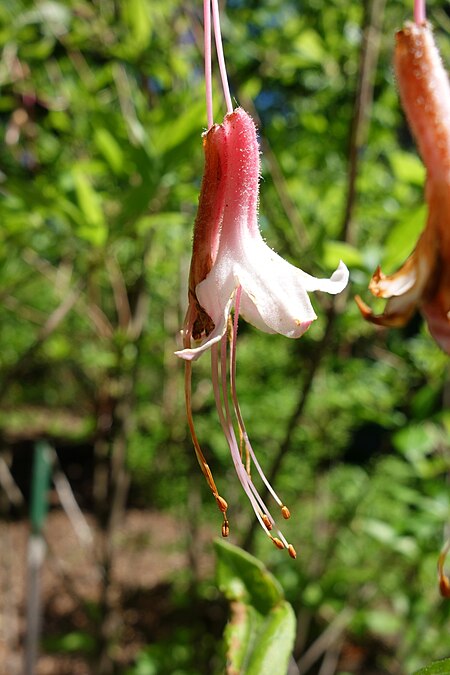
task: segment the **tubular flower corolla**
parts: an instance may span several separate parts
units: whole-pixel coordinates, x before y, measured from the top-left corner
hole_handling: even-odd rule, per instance
[[[356,300],[364,318],[376,324],[384,326],[404,326],[418,308],[428,323],[431,334],[444,351],[450,354],[450,85],[429,25],[424,21],[419,24],[407,22],[402,30],[397,33],[394,62],[401,100],[408,122],[427,170],[425,196],[428,206],[428,216],[425,228],[420,236],[415,248],[401,268],[393,274],[385,276],[378,267],[368,285],[372,295],[388,299],[383,315],[376,315],[358,296]]]

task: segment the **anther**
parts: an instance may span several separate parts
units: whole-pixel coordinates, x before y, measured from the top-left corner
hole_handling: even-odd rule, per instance
[[[261,514],[262,519],[265,526],[269,531],[272,530],[272,524],[267,514]]]
[[[221,512],[224,513],[227,511],[228,507],[226,500],[219,495],[215,495],[215,498],[218,506]]]
[[[272,540],[275,546],[279,549],[284,549],[285,547],[281,540],[275,537],[271,537]]]
[[[281,512],[284,519],[289,519],[291,514],[290,513],[289,508],[284,505],[282,505],[281,508]]]
[[[292,559],[296,559],[297,555],[295,548],[294,548],[290,543],[288,547],[288,552],[290,556]]]
[[[225,538],[229,536],[230,529],[228,520],[224,520],[223,524],[222,525],[222,537]]]

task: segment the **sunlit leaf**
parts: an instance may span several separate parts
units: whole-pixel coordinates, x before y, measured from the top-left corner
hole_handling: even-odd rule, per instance
[[[428,666],[415,672],[414,675],[450,675],[450,659],[446,659],[432,663]]]
[[[93,188],[89,180],[79,168],[73,169],[73,176],[76,194],[78,203],[85,220],[80,226],[79,231],[80,236],[86,239],[95,245],[100,246],[105,243],[107,236],[107,228],[102,209],[100,198]]]
[[[425,225],[427,209],[425,203],[419,207],[412,210],[392,228],[385,242],[385,252],[382,260],[386,273],[393,271],[394,268],[403,263],[406,258],[412,253],[418,238]]]
[[[293,646],[295,635],[295,616],[291,606],[284,599],[280,585],[259,560],[235,546],[219,540],[216,544],[217,562],[217,574],[219,586],[230,602],[232,616],[226,630],[225,636],[228,647],[229,672],[245,675],[268,675],[287,672],[287,665]]]
[[[105,158],[109,165],[116,174],[120,173],[123,167],[123,161],[124,161],[122,149],[118,142],[106,128],[97,128],[95,131],[94,140],[99,150]]]

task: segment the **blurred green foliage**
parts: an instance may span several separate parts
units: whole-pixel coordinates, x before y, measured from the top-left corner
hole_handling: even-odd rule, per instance
[[[121,3],[110,0],[11,1],[0,5],[0,117],[2,128],[0,267],[0,431],[8,443],[43,435],[58,443],[93,443],[108,409],[122,399],[127,379],[132,377],[133,422],[126,450],[133,497],[142,506],[174,514],[181,526],[220,527],[215,507],[194,462],[184,416],[182,367],[173,356],[184,314],[192,228],[202,170],[201,133],[206,125],[201,54],[201,2],[136,0]],[[295,653],[297,661],[329,624],[338,621],[342,643],[360,652],[360,668],[342,665],[343,672],[408,673],[448,654],[449,605],[438,597],[435,566],[450,508],[448,492],[450,413],[443,405],[448,398],[448,358],[435,346],[419,316],[402,330],[381,331],[363,322],[351,296],[364,295],[376,263],[391,271],[408,255],[425,220],[423,193],[424,173],[400,109],[391,66],[394,29],[410,16],[411,8],[396,0],[386,6],[367,138],[361,151],[351,244],[341,240],[347,181],[349,137],[359,65],[364,9],[362,3],[278,0],[229,0],[222,26],[233,97],[246,108],[254,101],[262,140],[272,149],[281,180],[267,151],[263,156],[260,215],[263,236],[277,251],[312,274],[328,274],[341,256],[351,269],[350,290],[339,303],[334,328],[275,484],[293,513],[285,532],[300,553],[295,563],[274,549],[259,532],[253,548],[280,582],[299,619]],[[284,438],[324,332],[329,299],[313,297],[319,319],[299,342],[262,334],[242,324],[238,345],[238,387],[243,414],[262,465],[269,468]],[[222,492],[230,504],[232,541],[243,542],[252,522],[251,508],[238,486],[213,404],[207,355],[195,365],[194,404],[198,434]],[[191,626],[178,626],[169,642],[149,644],[129,667],[133,675],[197,672]],[[445,0],[429,0],[428,10],[445,63],[450,64],[449,17]],[[60,643],[62,650],[91,649],[82,633],[73,632]],[[210,645],[210,673],[223,670],[222,647]],[[206,598],[215,584],[210,577],[197,586],[197,594]],[[205,507],[191,511],[190,494],[200,491]],[[215,84],[216,121],[225,110]],[[138,338],[128,313],[144,324]],[[293,222],[286,212],[286,199],[297,216]]]

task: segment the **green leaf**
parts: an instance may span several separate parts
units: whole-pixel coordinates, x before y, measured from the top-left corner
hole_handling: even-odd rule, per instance
[[[107,229],[103,213],[99,196],[95,191],[87,178],[78,167],[73,170],[75,190],[79,207],[84,217],[85,223],[79,229],[78,234],[83,238],[95,245],[101,246],[105,243],[107,236]]]
[[[327,55],[324,49],[323,41],[318,33],[310,27],[300,32],[297,40],[296,47],[297,51],[305,61],[305,64],[310,63],[316,63],[322,65]]]
[[[425,226],[427,206],[424,204],[409,213],[393,227],[388,236],[385,243],[385,254],[383,257],[383,269],[387,273],[403,263],[413,250],[420,233]]]
[[[450,675],[450,659],[446,659],[434,662],[424,668],[419,670],[414,673],[414,675]]]
[[[217,573],[219,588],[230,601],[239,601],[253,606],[260,614],[265,614],[278,603],[283,600],[283,592],[279,583],[260,561],[241,549],[226,542],[220,540],[215,542],[215,546],[218,559]]]
[[[45,650],[51,653],[65,652],[70,653],[76,652],[94,653],[96,645],[94,637],[88,633],[81,631],[73,631],[60,636],[52,636],[44,639]]]
[[[146,0],[128,0],[124,5],[122,9],[125,21],[128,25],[131,35],[130,45],[132,43],[137,50],[148,45],[150,39],[152,27],[151,16]]]
[[[227,648],[228,672],[243,675],[271,675],[276,672],[281,675],[287,672],[289,658],[292,651],[295,635],[295,616],[292,608],[284,599],[280,585],[259,560],[239,548],[218,540],[215,545],[218,559],[217,572],[219,586],[231,603],[232,618],[225,631],[225,637]]]
[[[186,222],[186,215],[178,212],[166,212],[162,211],[161,213],[141,216],[136,222],[135,227],[136,231],[139,235],[143,235],[150,231],[159,227],[172,228],[182,225]]]
[[[171,116],[164,115],[164,111],[160,112],[161,117],[154,122],[158,124],[160,129],[158,134],[152,134],[152,140],[154,144],[156,152],[162,155],[166,154],[175,149],[179,149],[182,143],[188,141],[190,142],[192,138],[197,139],[198,147],[201,145],[201,136],[205,125],[204,114],[204,104],[202,100],[190,102],[189,108],[183,111],[179,110],[175,110]]]
[[[425,179],[425,168],[417,155],[399,150],[390,153],[389,158],[395,177],[399,180],[421,186],[423,186]]]
[[[360,251],[355,247],[347,243],[338,241],[329,240],[324,243],[324,252],[323,261],[326,268],[335,268],[341,260],[349,267],[363,267],[363,259]]]
[[[94,139],[96,145],[99,151],[103,156],[115,174],[120,174],[123,167],[123,153],[120,146],[116,140],[106,128],[99,128],[95,130]]]
[[[272,675],[276,673],[282,674],[287,672],[289,658],[292,651],[295,637],[296,620],[292,607],[284,600],[280,605],[272,610],[267,618],[263,623],[259,633],[258,640],[254,645],[249,663],[245,672],[249,675]]]

